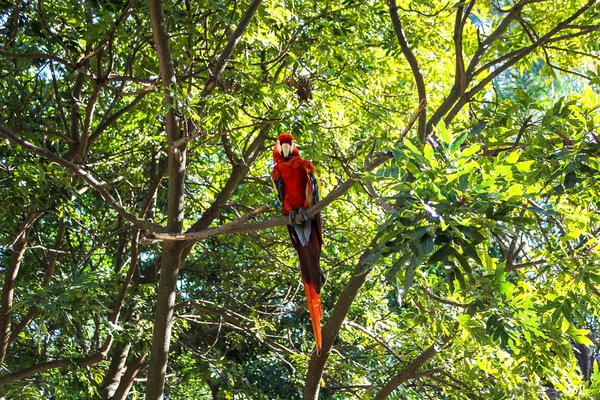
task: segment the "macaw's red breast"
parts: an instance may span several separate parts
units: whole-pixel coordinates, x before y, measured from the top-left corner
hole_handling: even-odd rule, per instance
[[[284,215],[288,215],[290,211],[299,209],[302,207],[308,208],[306,201],[306,187],[308,182],[307,165],[311,163],[305,160],[300,157],[296,156],[287,161],[282,161],[278,162],[275,168],[280,175],[283,181],[284,191],[283,207]]]

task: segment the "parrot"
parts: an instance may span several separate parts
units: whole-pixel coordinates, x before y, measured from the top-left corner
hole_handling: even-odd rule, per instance
[[[279,136],[273,150],[273,157],[275,165],[272,171],[272,178],[279,201],[283,207],[283,215],[289,216],[290,222],[287,227],[293,246],[297,252],[300,265],[302,281],[306,295],[316,346],[317,354],[321,353],[322,346],[321,327],[322,310],[320,298],[321,288],[325,281],[320,265],[321,250],[323,241],[322,236],[322,229],[320,212],[311,217],[307,216],[307,209],[314,204],[319,201],[320,191],[319,179],[314,166],[311,162],[302,158],[291,134],[284,133]],[[297,214],[301,215],[304,220],[301,224],[294,223]]]

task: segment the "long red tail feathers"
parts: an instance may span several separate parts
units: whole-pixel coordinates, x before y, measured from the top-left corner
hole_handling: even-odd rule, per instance
[[[316,293],[314,286],[306,283],[303,278],[303,283],[307,300],[313,331],[315,338],[317,354],[320,355],[322,347],[321,324],[320,322],[322,317],[322,309],[320,301],[320,295]]]

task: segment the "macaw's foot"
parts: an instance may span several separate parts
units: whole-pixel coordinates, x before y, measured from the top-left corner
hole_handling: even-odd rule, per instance
[[[310,219],[307,212],[306,208],[302,207],[297,211],[290,211],[289,214],[290,224],[299,224],[296,220],[297,215],[301,215],[301,219],[300,224]]]
[[[299,210],[299,214],[302,216],[303,220],[304,221],[310,220],[309,219],[309,215],[308,217],[307,209],[303,207],[302,206]]]

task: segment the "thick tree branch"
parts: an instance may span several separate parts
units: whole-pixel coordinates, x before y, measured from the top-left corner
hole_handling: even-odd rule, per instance
[[[372,241],[368,249],[364,251],[357,265],[354,270],[354,274],[347,283],[322,330],[323,346],[321,354],[313,353],[309,362],[303,393],[303,400],[318,400],[320,384],[324,369],[332,348],[334,341],[337,336],[346,316],[360,289],[363,285],[370,270],[368,261],[374,252],[379,236],[378,234]]]
[[[584,6],[579,9],[569,17],[556,25],[555,27],[529,46],[523,48],[515,54],[515,56],[500,66],[496,68],[470,90],[462,96],[447,115],[444,120],[447,126],[452,121],[465,104],[495,78],[512,66],[530,54],[536,49],[548,42],[556,34],[569,26],[569,24],[575,20],[591,7],[597,0],[589,0]]]
[[[452,108],[460,98],[464,96],[466,90],[469,84],[474,78],[473,72],[492,43],[499,39],[504,33],[510,25],[519,15],[524,6],[538,0],[523,0],[515,5],[507,14],[497,28],[484,39],[479,45],[476,51],[472,57],[468,67],[464,73],[465,81],[465,85],[462,91],[460,86],[456,84],[456,80],[449,94],[435,112],[427,123],[427,134],[431,133],[433,129],[439,122]],[[463,17],[462,23],[464,28],[465,19]]]
[[[20,333],[24,330],[32,319],[38,314],[40,309],[36,306],[32,306],[28,311],[19,324],[12,330],[9,340],[9,344],[15,341]],[[53,251],[48,255],[48,259],[46,269],[41,287],[44,288],[49,284],[54,274],[55,265],[60,254],[58,251]],[[52,250],[58,250],[62,247],[62,242],[66,230],[66,226],[62,218],[59,222],[57,235]]]
[[[225,48],[219,58],[211,73],[211,76],[206,80],[204,88],[200,96],[203,97],[209,96],[214,90],[216,88],[218,79],[225,69],[229,60],[239,41],[246,30],[251,20],[262,1],[263,0],[253,0],[252,2],[240,20],[235,30],[229,39]]]
[[[466,21],[475,2],[475,0],[471,0],[466,9],[461,5],[457,7],[455,22],[454,37],[456,65],[455,66],[455,86],[463,94],[467,87],[467,82],[465,70],[463,51],[463,32]]]
[[[398,375],[395,376],[387,382],[374,398],[374,400],[382,400],[387,398],[392,392],[406,381],[421,377],[416,373],[421,367],[438,353],[433,343],[424,351],[412,361],[403,368]]]
[[[163,234],[153,234],[144,238],[143,243],[146,244],[157,241],[187,241],[191,240],[195,241],[210,237],[210,236],[205,236],[206,232],[210,232],[211,236],[219,235],[226,234],[236,227],[241,225],[260,214],[265,212],[269,209],[269,205],[263,205],[244,216],[234,221],[216,228],[196,233],[191,233],[171,234],[167,233]]]
[[[64,156],[68,161],[73,161],[78,151],[81,137],[80,136],[80,117],[81,95],[85,79],[85,75],[83,71],[78,71],[76,77],[72,95],[71,96],[71,120],[70,131],[71,141],[69,144],[69,151]],[[89,64],[89,60],[85,64],[84,69]]]
[[[111,363],[104,377],[101,393],[103,398],[111,398],[116,391],[120,383],[123,372],[131,346],[131,342],[130,343],[122,344],[116,348],[112,355]]]
[[[13,304],[14,288],[27,243],[29,233],[34,223],[42,213],[37,212],[29,215],[19,229],[17,237],[12,246],[12,254],[8,265],[4,274],[4,281],[1,294],[0,303],[0,364],[2,364],[8,347],[11,327],[11,318],[12,314],[11,309]]]
[[[31,375],[47,371],[48,370],[58,368],[65,368],[71,365],[82,367],[93,365],[108,358],[105,351],[108,350],[104,348],[99,352],[83,358],[73,359],[60,359],[38,364],[26,369],[11,373],[7,375],[0,377],[0,387],[7,384],[23,379]]]
[[[404,34],[403,27],[398,14],[398,7],[395,0],[387,0],[389,11],[391,18],[393,27],[401,49],[409,64],[413,74],[417,88],[419,97],[419,102],[426,107],[427,102],[426,95],[426,89],[423,77],[420,70],[418,62],[407,41]],[[425,107],[419,116],[418,133],[419,139],[424,144],[427,138],[426,123],[427,123],[426,108]]]
[[[78,151],[72,160],[78,165],[86,156],[89,144],[90,130],[96,106],[100,98],[102,86],[98,81],[94,81],[92,92],[87,104],[83,127],[82,132],[78,146]],[[101,63],[100,59],[96,62]]]
[[[129,364],[122,377],[121,377],[119,385],[114,394],[109,400],[125,400],[130,389],[133,384],[136,377],[139,372],[143,366],[145,360],[148,354],[144,353],[143,354],[134,358]]]
[[[165,126],[167,134],[168,158],[168,183],[167,232],[172,233],[179,233],[183,230],[185,194],[186,154],[186,145],[174,149],[172,145],[182,138],[182,133],[177,123],[175,112],[176,105],[172,95],[177,90],[177,83],[173,61],[169,45],[169,37],[166,26],[163,5],[161,0],[149,0],[150,16],[155,49],[157,53],[165,103],[167,107],[167,112],[165,116]],[[146,391],[146,400],[161,400],[163,396],[173,321],[173,310],[175,303],[178,273],[184,258],[183,253],[184,248],[181,244],[166,243],[162,245],[161,264],[161,273],[156,298],[156,308],[154,322],[154,326]]]
[[[126,220],[130,222],[135,226],[143,230],[154,232],[161,232],[166,231],[164,227],[160,225],[141,219],[126,210],[121,203],[117,200],[106,190],[102,184],[98,181],[89,173],[78,166],[45,149],[39,147],[19,137],[0,124],[0,133],[12,142],[21,146],[26,149],[31,151],[36,154],[60,165],[71,172],[80,177],[86,182],[88,186],[96,190],[105,201],[109,205],[120,215]]]

